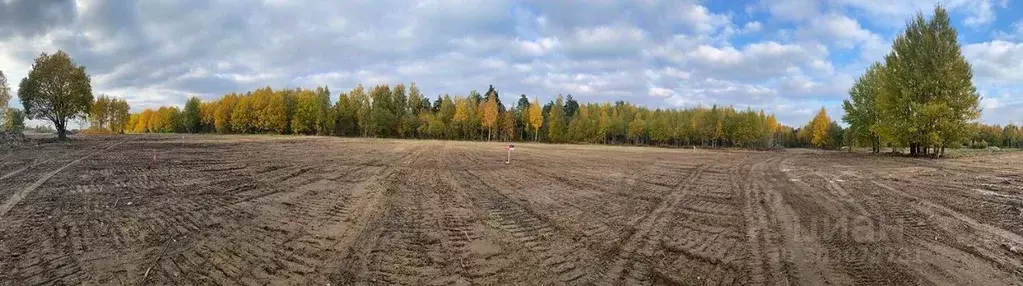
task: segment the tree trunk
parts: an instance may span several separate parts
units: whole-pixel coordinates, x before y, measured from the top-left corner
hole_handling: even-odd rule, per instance
[[[66,125],[58,121],[53,121],[54,125],[57,130],[58,139],[67,139],[66,130]]]

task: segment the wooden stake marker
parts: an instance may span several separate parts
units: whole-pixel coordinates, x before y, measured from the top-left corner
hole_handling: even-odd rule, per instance
[[[510,160],[512,151],[514,151],[514,145],[512,144],[510,144],[506,146],[507,153],[507,157],[506,164],[510,164]]]

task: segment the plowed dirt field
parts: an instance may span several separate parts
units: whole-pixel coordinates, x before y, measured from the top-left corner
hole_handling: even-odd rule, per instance
[[[137,136],[80,137],[69,143],[50,143],[0,154],[0,284],[355,284],[590,284],[613,285],[662,284],[972,284],[1020,284],[1023,279],[1023,152],[944,160],[916,159],[798,150],[764,152],[567,145],[517,144],[511,164],[506,164],[503,143],[353,139],[328,137],[147,135]]]

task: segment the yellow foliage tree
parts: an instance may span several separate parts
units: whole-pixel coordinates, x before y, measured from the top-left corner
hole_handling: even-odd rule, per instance
[[[200,106],[200,121],[203,128],[202,132],[208,132],[215,124],[215,115],[219,101],[213,101],[211,102],[203,102]]]
[[[542,110],[540,104],[536,96],[533,101],[529,106],[528,113],[528,120],[527,120],[529,127],[533,129],[534,133],[534,141],[538,141],[539,130],[543,124],[543,119]]]
[[[818,147],[823,147],[827,144],[828,136],[829,129],[831,120],[828,116],[824,107],[822,107],[817,114],[813,119],[810,124],[811,134],[811,144]]]
[[[505,140],[510,140],[515,137],[516,132],[515,123],[515,117],[512,111],[506,111],[502,117],[501,122],[501,132]]]
[[[249,96],[244,96],[239,98],[231,113],[230,122],[231,128],[234,132],[247,133],[251,131],[255,120],[255,116],[253,110],[251,101],[255,97]]]
[[[216,109],[214,113],[214,127],[218,133],[231,133],[232,131],[231,117],[238,100],[238,96],[234,94],[227,94],[216,104]]]
[[[498,115],[498,108],[495,96],[489,96],[486,100],[480,103],[481,116],[483,128],[484,127],[488,129],[488,141],[492,139],[493,129],[497,127]]]
[[[469,105],[471,104],[468,99],[460,97],[455,97],[455,112],[452,121],[457,125],[459,130],[464,128],[467,123],[472,115],[472,110]],[[462,130],[463,134],[466,131]]]
[[[156,113],[150,109],[145,109],[141,114],[138,119],[133,129],[134,133],[144,133],[149,131],[148,126],[150,125],[149,121],[151,121],[153,116]]]

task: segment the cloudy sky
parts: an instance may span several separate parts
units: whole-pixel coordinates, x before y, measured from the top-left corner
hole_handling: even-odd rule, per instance
[[[507,102],[522,93],[548,101],[561,92],[582,101],[625,100],[655,108],[719,104],[775,111],[786,125],[801,125],[822,105],[837,118],[841,114],[840,103],[855,78],[870,64],[887,54],[892,39],[918,10],[929,14],[937,1],[894,0],[862,1],[845,0],[681,1],[469,1],[181,1],[175,0],[119,1],[0,0],[0,67],[15,89],[30,67],[32,59],[42,52],[66,51],[92,75],[94,93],[126,98],[135,111],[161,105],[180,105],[192,94],[209,100],[231,91],[245,91],[267,85],[274,87],[311,87],[327,84],[335,94],[361,84],[416,82],[427,95],[463,95],[495,85]],[[984,121],[991,123],[1023,122],[1023,35],[1023,3],[1004,0],[945,0],[965,55],[974,67],[975,83],[983,95]]]

